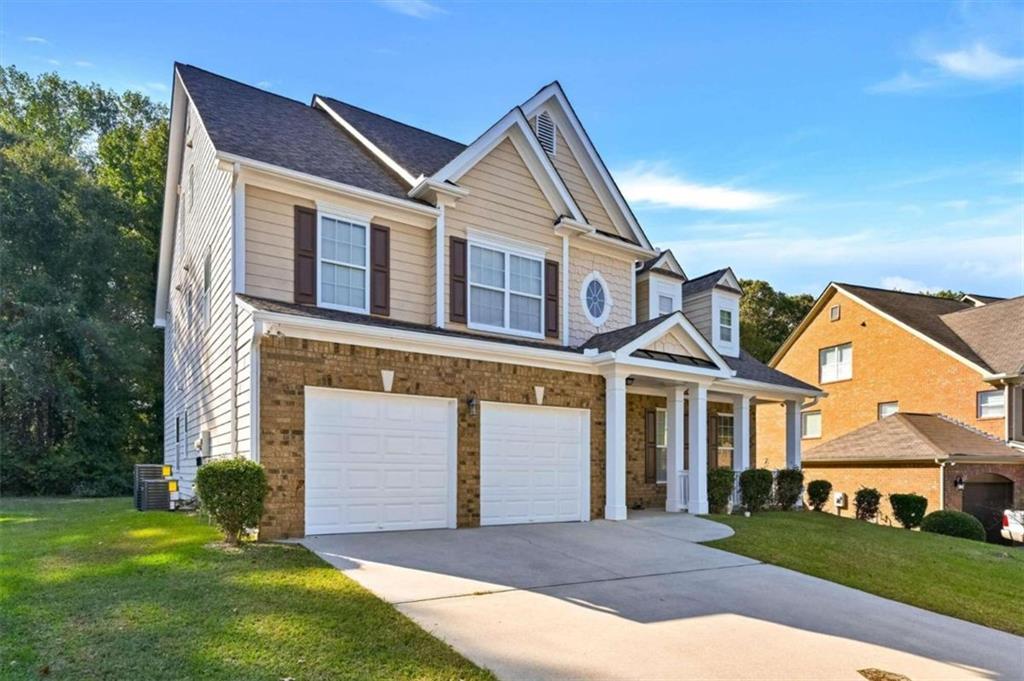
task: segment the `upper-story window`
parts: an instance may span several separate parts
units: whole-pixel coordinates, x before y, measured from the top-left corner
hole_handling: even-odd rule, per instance
[[[829,313],[829,317],[830,321],[834,322],[840,320],[841,316],[841,305],[837,304],[830,307]]]
[[[1003,389],[977,392],[977,416],[979,419],[992,418],[999,418],[1005,416],[1005,397]]]
[[[580,292],[581,302],[585,314],[590,323],[596,326],[602,326],[608,319],[612,303],[607,283],[599,272],[595,271],[587,275],[583,280]]]
[[[659,295],[658,300],[658,310],[659,316],[667,314],[673,311],[674,307],[674,301],[671,296]]]
[[[719,339],[724,343],[732,343],[734,335],[734,319],[732,310],[721,309],[719,312]]]
[[[543,294],[543,259],[488,246],[471,244],[469,255],[469,327],[478,329],[543,338],[542,322]]]
[[[852,343],[823,348],[819,352],[819,383],[825,383],[843,380],[852,378]]]
[[[369,276],[367,234],[369,226],[339,217],[321,213],[319,217],[319,305],[330,308],[363,313],[368,311]]]

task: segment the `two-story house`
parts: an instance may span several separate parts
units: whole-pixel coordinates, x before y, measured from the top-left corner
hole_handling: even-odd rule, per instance
[[[1024,502],[1024,404],[1021,373],[1024,368],[1024,296],[1006,300],[973,294],[959,300],[832,282],[771,360],[769,365],[822,388],[828,395],[802,411],[803,462],[808,479],[825,478],[850,499],[859,487],[875,487],[885,494],[910,491],[929,497],[929,509],[950,508],[971,512],[990,525],[1005,507]],[[758,464],[773,467],[782,463],[774,451],[785,439],[783,415],[769,404],[758,408],[756,432],[761,453]],[[844,508],[829,504],[830,511],[852,512],[852,502]]]
[[[155,319],[165,332],[165,457],[189,495],[197,466],[214,457],[241,456],[261,462],[271,485],[261,529],[263,537],[625,517],[631,507],[707,512],[706,476],[709,465],[750,466],[753,403],[784,403],[791,433],[778,455],[791,465],[800,464],[799,414],[804,400],[820,395],[818,389],[755,361],[739,347],[738,281],[729,269],[689,280],[673,255],[652,247],[557,82],[510,110],[468,146],[318,94],[307,105],[186,65],[174,66],[170,139]]]

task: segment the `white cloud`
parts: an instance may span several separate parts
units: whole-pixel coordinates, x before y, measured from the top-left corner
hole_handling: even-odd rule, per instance
[[[423,19],[429,18],[438,14],[444,13],[444,10],[438,6],[426,0],[377,0],[378,4],[394,12],[407,16]]]
[[[77,60],[73,62],[75,66],[86,68],[90,68],[96,65],[94,63],[86,60]]]
[[[930,61],[952,76],[971,80],[986,81],[994,81],[1016,78],[1024,74],[1024,58],[1005,56],[993,51],[983,43],[978,42],[968,48],[931,55]]]
[[[638,163],[631,168],[616,174],[619,186],[628,201],[653,206],[711,211],[750,211],[768,208],[785,201],[788,197],[772,193],[735,188],[723,185],[709,185],[692,182],[658,167]]]
[[[875,84],[868,87],[867,91],[871,93],[899,93],[914,92],[931,88],[935,85],[934,81],[929,81],[919,77],[913,76],[903,70],[898,76]]]
[[[22,39],[26,42],[38,44],[49,45],[50,43],[47,39],[37,36],[26,36]]]
[[[898,276],[885,276],[880,280],[879,285],[883,288],[898,290],[906,292],[926,292],[938,289],[926,285],[920,281],[897,275]]]

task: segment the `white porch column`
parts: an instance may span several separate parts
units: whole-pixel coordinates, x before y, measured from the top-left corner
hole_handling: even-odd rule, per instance
[[[626,495],[626,374],[617,372],[606,374],[606,413],[605,417],[606,429],[606,495],[605,518],[611,520],[625,520],[627,516]]]
[[[684,469],[684,424],[685,388],[681,386],[672,386],[667,393],[667,411],[666,416],[667,440],[666,463],[666,512],[677,512],[681,510],[684,497],[683,491],[680,487],[680,476]]]
[[[785,419],[786,425],[786,467],[791,468],[797,468],[801,466],[801,440],[802,436],[801,409],[801,403],[796,400],[786,400],[785,405],[786,415]]]
[[[747,395],[737,395],[733,397],[734,427],[734,470],[738,473],[750,468],[750,406],[751,398]]]
[[[707,386],[703,384],[691,384],[688,389],[689,422],[687,427],[689,442],[689,491],[688,512],[695,514],[708,514],[707,485],[708,457],[707,444]]]

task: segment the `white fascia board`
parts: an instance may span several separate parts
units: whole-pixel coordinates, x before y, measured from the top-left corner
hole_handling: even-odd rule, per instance
[[[174,231],[177,223],[176,214],[178,203],[177,191],[181,169],[184,141],[184,129],[188,106],[188,94],[175,67],[173,78],[171,103],[168,158],[165,176],[165,187],[162,217],[156,293],[154,309],[154,327],[165,328],[167,311],[175,235]]]
[[[740,378],[734,376],[717,385],[723,389],[733,386],[743,389],[747,392],[755,391],[758,395],[769,394],[778,400],[793,399],[800,399],[806,397],[821,397],[827,395],[824,391],[791,387]]]
[[[263,323],[263,333],[269,336],[279,332],[286,336],[395,350],[503,363],[514,363],[579,373],[596,374],[595,357],[568,351],[530,347],[492,341],[418,331],[311,318],[288,314],[256,310],[254,318]]]
[[[944,345],[865,301],[849,291],[836,284],[832,284],[835,288],[861,305],[883,318],[932,346],[947,355],[959,361],[984,376],[992,375],[990,371],[956,353]]]
[[[637,256],[642,256],[645,260],[656,255],[656,251],[622,240],[606,236],[596,231],[586,233],[580,234],[581,238],[587,239],[611,248],[615,248]]]
[[[420,176],[407,194],[412,198],[423,198],[431,192],[444,195],[451,196],[457,200],[469,195],[470,190],[448,182],[439,182],[431,178]]]
[[[320,96],[314,96],[313,106],[323,110],[340,126],[350,134],[369,151],[390,169],[398,175],[411,186],[416,185],[416,178],[403,167],[366,137],[354,126],[332,108]]]
[[[525,116],[531,115],[553,98],[558,103],[561,114],[570,125],[592,167],[597,171],[604,189],[640,244],[653,251],[653,247],[647,238],[591,141],[559,84],[555,82],[542,89],[521,106]],[[575,155],[580,156],[572,139],[566,138]],[[584,172],[596,190],[600,187],[594,181],[584,167]],[[597,191],[600,200],[602,192]]]
[[[456,182],[506,138],[511,139],[550,203],[559,213],[567,211],[577,222],[586,223],[585,219],[564,183],[540,145],[521,110],[517,108],[510,111],[458,155],[429,178],[437,183]],[[531,153],[524,153],[527,148]]]
[[[627,356],[660,338],[674,328],[679,328],[689,337],[693,340],[712,362],[716,364],[723,376],[733,376],[734,372],[723,358],[704,338],[680,311],[676,312],[642,335],[616,351],[618,356]]]
[[[355,198],[399,208],[415,212],[435,218],[439,213],[437,208],[409,200],[398,198],[309,174],[293,170],[272,164],[225,152],[216,152],[217,159],[231,163],[237,163],[242,167],[278,175],[284,178],[335,192]]]
[[[731,374],[731,370],[716,369],[669,364],[655,360],[633,357],[616,353],[615,363],[616,367],[622,367],[642,369],[639,373],[646,377],[681,381],[685,381],[689,378],[696,381],[710,384],[713,380],[728,378]]]
[[[835,283],[829,283],[818,297],[810,310],[784,341],[783,343],[769,360],[767,366],[775,368],[791,347],[818,314],[837,289]]]

